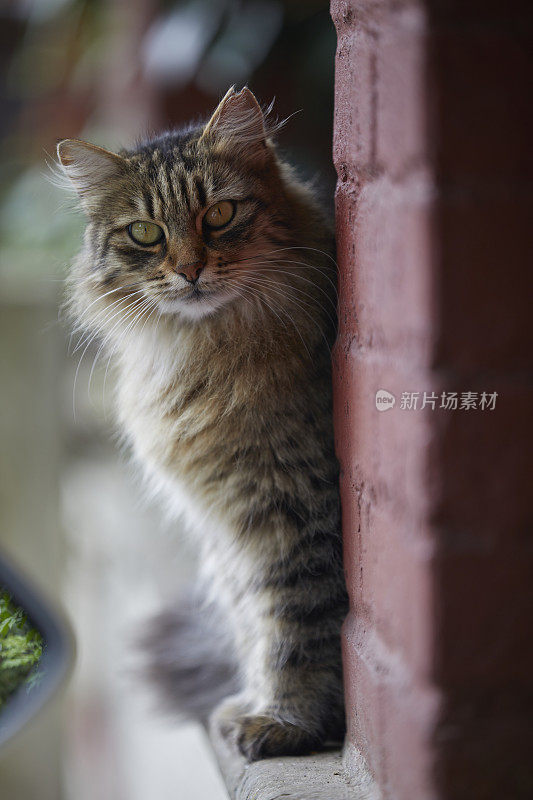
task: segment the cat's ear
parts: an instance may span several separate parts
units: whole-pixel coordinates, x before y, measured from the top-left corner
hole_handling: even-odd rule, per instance
[[[246,87],[237,93],[232,86],[221,101],[204,129],[200,141],[211,138],[223,138],[233,140],[236,144],[244,145],[253,149],[253,151],[266,153],[266,140],[267,136],[263,112],[252,92]]]
[[[64,172],[73,185],[79,195],[83,205],[90,206],[91,200],[97,197],[109,184],[112,180],[124,174],[125,166],[124,159],[113,153],[95,145],[74,139],[66,139],[59,142],[57,146],[57,155]]]

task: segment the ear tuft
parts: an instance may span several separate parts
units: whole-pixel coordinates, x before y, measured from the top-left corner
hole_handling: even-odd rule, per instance
[[[121,157],[100,147],[75,139],[66,139],[59,142],[57,146],[57,155],[64,172],[71,182],[83,201],[103,190],[113,178],[119,177],[124,172],[125,162]]]
[[[235,92],[235,88],[231,87],[219,104],[204,130],[200,140],[208,138],[225,137],[233,139],[238,143],[247,144],[264,144],[267,136],[263,113],[253,93],[245,86],[240,92]]]

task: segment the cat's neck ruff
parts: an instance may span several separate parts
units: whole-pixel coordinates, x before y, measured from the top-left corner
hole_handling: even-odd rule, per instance
[[[199,373],[204,370],[212,374],[218,370],[229,371],[235,363],[253,363],[286,359],[290,352],[296,350],[301,343],[294,331],[267,323],[259,314],[253,318],[247,308],[242,309],[237,306],[224,308],[215,314],[195,321],[176,314],[165,314],[132,327],[117,349],[119,363],[127,369],[148,375],[159,374],[166,379],[191,371]]]

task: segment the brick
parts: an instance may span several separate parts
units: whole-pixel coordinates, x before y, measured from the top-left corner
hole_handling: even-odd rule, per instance
[[[442,415],[443,424],[439,432],[436,457],[441,465],[441,497],[436,507],[435,518],[442,529],[443,544],[448,549],[465,553],[486,554],[497,548],[504,550],[518,549],[521,553],[529,547],[532,523],[531,498],[532,467],[528,436],[531,432],[531,409],[533,405],[533,390],[525,381],[511,377],[507,378],[490,372],[485,375],[470,378],[458,376],[454,385],[446,388],[458,390],[494,391],[498,393],[494,411],[460,411]]]
[[[510,185],[493,192],[489,189],[473,191],[457,189],[442,196],[435,211],[435,225],[439,233],[439,286],[441,327],[438,359],[442,365],[455,370],[498,370],[506,372],[528,369],[530,364],[531,314],[530,308],[531,274],[527,266],[533,260],[533,245],[530,233],[533,191],[521,191]]]
[[[425,57],[425,16],[418,4],[408,3],[405,8],[395,6],[392,11],[375,6],[374,14],[378,16],[379,26],[374,19],[366,3],[357,5],[357,27],[345,29],[342,24],[348,12],[340,15],[336,68],[336,85],[334,159],[341,180],[345,180],[351,168],[358,172],[375,174],[385,168],[392,176],[404,172],[424,159],[427,149],[424,91],[424,72],[421,68]]]
[[[434,688],[427,686],[416,680],[412,685],[399,687],[385,682],[382,692],[381,711],[384,722],[384,727],[381,745],[385,753],[386,772],[382,779],[383,793],[385,797],[397,800],[436,800],[442,796],[436,786],[434,777],[435,751],[427,745],[433,739],[440,708],[440,695]]]
[[[351,316],[357,320],[354,330],[359,345],[405,355],[412,350],[414,360],[427,357],[432,345],[430,315],[433,298],[432,276],[427,267],[431,252],[432,191],[426,173],[411,175],[404,184],[398,185],[384,177],[367,184],[355,195],[351,195],[341,186],[338,191],[337,214],[340,244],[339,253],[340,264],[348,257],[350,265],[341,276],[341,320],[347,306],[351,311]],[[353,229],[352,240],[343,235],[343,227]]]
[[[386,15],[380,27],[377,39],[376,80],[376,158],[379,168],[394,178],[420,166],[427,161],[430,144],[427,134],[427,105],[425,101],[426,15],[422,7],[411,6],[406,8],[395,9]]]
[[[360,480],[366,483],[375,503],[389,507],[396,516],[404,519],[408,508],[409,518],[425,516],[432,507],[432,475],[428,472],[427,449],[431,441],[430,414],[434,413],[427,410],[408,410],[400,408],[402,391],[419,391],[421,398],[424,391],[431,391],[430,377],[424,369],[416,371],[393,360],[376,357],[353,346],[336,371],[351,373],[352,378],[343,377],[341,384],[336,379],[336,395],[342,394],[342,405],[337,412],[337,451],[345,472],[356,467]],[[383,412],[376,410],[375,397],[377,389],[385,389],[396,396],[396,404],[393,409]]]
[[[435,740],[439,745],[438,757],[435,767],[445,797],[450,796],[459,800],[491,800],[495,797],[528,798],[533,794],[533,763],[530,756],[533,708],[533,698],[532,693],[510,689],[479,689],[473,685],[465,689],[448,691],[446,701],[441,710],[441,721],[435,733]]]
[[[400,800],[435,797],[431,790],[431,775],[432,759],[426,747],[427,740],[434,732],[438,706],[438,696],[432,689],[419,682],[415,682],[392,651],[388,651],[371,627],[357,622],[353,616],[347,620],[344,630],[344,641],[348,667],[354,680],[348,685],[347,704],[348,709],[355,707],[355,714],[349,716],[349,735],[358,745],[377,778],[385,796]],[[405,766],[417,763],[420,769],[414,770]],[[358,689],[354,695],[353,685]]]
[[[345,621],[342,638],[345,675],[345,701],[347,713],[347,736],[359,748],[375,775],[383,771],[382,763],[383,757],[379,743],[382,737],[380,714],[380,687],[364,662],[357,654],[357,642],[360,636],[360,628],[356,617],[353,613]]]
[[[533,564],[533,548],[528,551],[508,552],[497,550],[489,554],[453,553],[437,559],[434,566],[435,593],[438,597],[440,626],[436,639],[435,672],[441,686],[468,687],[472,691],[486,690],[497,692],[498,687],[522,689],[530,687],[533,658],[533,642],[524,627],[533,614],[533,586],[531,580]]]
[[[508,0],[504,3],[499,0],[454,0],[432,0],[427,3],[434,24],[445,24],[459,28],[469,28],[473,25],[478,31],[480,27],[511,27],[516,26],[515,30],[519,31],[533,22],[533,13],[530,0]]]
[[[375,42],[372,36],[362,30],[351,30],[339,35],[336,60],[336,81],[334,122],[335,132],[333,149],[334,161],[341,181],[347,176],[349,167],[370,168],[374,159],[375,141],[375,111],[373,101],[375,77]]]
[[[426,680],[432,675],[435,602],[433,596],[433,581],[430,566],[432,548],[424,545],[412,530],[422,525],[420,520],[413,520],[411,524],[398,522],[393,515],[382,510],[379,505],[369,504],[367,534],[363,540],[361,550],[359,604],[386,646],[400,657],[413,676]]]
[[[337,259],[340,267],[338,278],[339,300],[339,318],[340,334],[341,338],[346,331],[350,337],[355,329],[357,320],[355,281],[355,244],[353,234],[356,212],[356,201],[357,193],[351,185],[341,184],[337,187],[336,198],[336,223]]]
[[[533,159],[530,144],[533,134],[533,115],[530,102],[532,70],[530,53],[533,37],[533,28],[525,24],[520,31],[506,30],[505,26],[491,27],[478,26],[474,29],[438,28],[433,32],[428,53],[432,78],[430,90],[434,120],[431,134],[435,141],[436,167],[443,180],[449,180],[449,176],[493,181],[502,179],[507,186],[513,180],[520,182],[533,176]]]
[[[372,20],[376,25],[380,22],[384,13],[391,9],[397,10],[401,7],[420,6],[420,0],[332,0],[331,5],[331,13],[334,23],[340,28],[345,27],[349,28],[363,24],[368,24]]]

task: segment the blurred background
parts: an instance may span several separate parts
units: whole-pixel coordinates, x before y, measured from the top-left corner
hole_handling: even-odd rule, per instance
[[[274,114],[282,119],[297,111],[280,136],[282,149],[308,178],[319,174],[325,203],[332,205],[334,174],[330,163],[335,36],[326,2],[310,0],[191,0],[187,2],[144,0],[3,0],[0,4],[0,355],[1,410],[0,491],[0,546],[35,583],[64,610],[75,632],[78,655],[68,690],[0,758],[0,793],[18,800],[143,800],[181,797],[193,800],[225,796],[214,765],[204,758],[203,731],[155,713],[153,699],[136,675],[134,639],[152,613],[173,602],[194,567],[194,555],[188,551],[177,527],[164,526],[157,509],[143,506],[142,492],[124,456],[115,448],[110,386],[105,386],[105,361],[94,366],[97,348],[81,349],[61,318],[62,281],[82,236],[83,218],[49,178],[57,139],[81,137],[111,149],[129,144],[151,131],[207,116],[230,85],[248,84],[265,105],[275,98]]]

